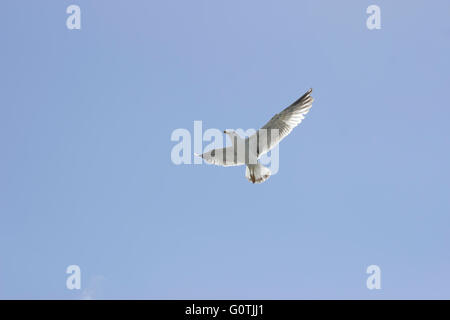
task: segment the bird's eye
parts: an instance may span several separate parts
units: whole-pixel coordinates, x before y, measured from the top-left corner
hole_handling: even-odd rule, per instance
[[[211,151],[211,156],[214,157],[215,155],[215,149]]]

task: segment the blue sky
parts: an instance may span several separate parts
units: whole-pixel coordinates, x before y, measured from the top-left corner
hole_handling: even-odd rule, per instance
[[[238,299],[341,299],[450,298],[450,200],[449,139],[450,29],[448,1],[260,1],[11,1],[3,2],[0,20],[0,151],[0,298],[56,299],[163,299],[233,298]],[[170,159],[172,131],[180,127],[193,131],[193,120],[203,120],[203,128],[258,128],[312,86],[315,103],[304,121],[280,146],[280,171],[260,186],[247,182],[244,167],[222,168],[203,165],[174,165]],[[79,264],[82,274],[82,290],[66,289],[66,267]],[[381,267],[381,290],[367,290],[365,269],[373,263]],[[66,8],[72,4],[80,5],[82,30],[66,29]],[[381,30],[366,29],[366,8],[373,3],[381,7]]]

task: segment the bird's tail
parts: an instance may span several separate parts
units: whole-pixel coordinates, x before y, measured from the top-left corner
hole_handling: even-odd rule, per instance
[[[271,173],[270,169],[258,163],[259,164],[248,164],[246,168],[246,177],[250,182],[255,183],[261,183],[265,181],[270,177]]]

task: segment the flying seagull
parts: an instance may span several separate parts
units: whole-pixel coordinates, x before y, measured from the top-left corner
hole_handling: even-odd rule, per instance
[[[193,154],[202,158],[209,163],[221,166],[235,166],[246,165],[246,178],[253,183],[261,183],[265,181],[270,177],[271,173],[270,169],[260,164],[258,159],[273,148],[293,130],[304,119],[304,115],[307,114],[312,106],[313,100],[311,96],[312,89],[309,89],[306,93],[288,107],[274,116],[260,129],[254,134],[244,139],[239,136],[234,130],[226,130],[223,132],[230,137],[232,142],[232,146],[224,148],[216,149],[206,152],[200,155],[195,153]]]

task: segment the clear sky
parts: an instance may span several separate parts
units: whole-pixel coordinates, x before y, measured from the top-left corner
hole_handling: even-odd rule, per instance
[[[9,0],[1,3],[0,28],[0,298],[67,299],[239,298],[246,299],[358,298],[363,299],[424,298],[450,298],[450,153],[449,142],[450,34],[450,1],[198,1],[108,1],[104,0],[38,1]],[[169,154],[176,143],[169,138],[177,127],[193,131],[194,120],[203,120],[203,129],[258,128],[311,87],[315,101],[307,117],[280,145],[280,169],[264,184],[253,185],[244,178],[245,167],[222,168],[205,165],[173,165]],[[66,289],[66,267],[78,264],[82,275],[82,290]],[[66,29],[66,8],[73,3],[81,7],[81,30]],[[381,30],[366,29],[366,8],[373,3],[381,7]],[[366,268],[373,263],[381,268],[381,290],[366,289]]]

